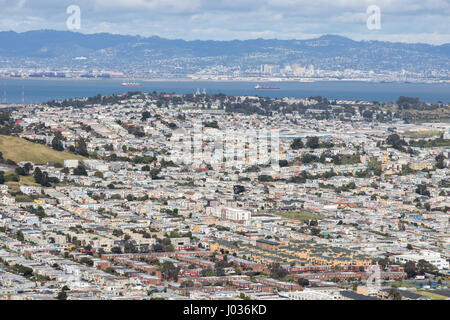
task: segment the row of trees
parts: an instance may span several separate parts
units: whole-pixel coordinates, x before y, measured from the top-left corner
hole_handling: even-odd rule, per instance
[[[406,272],[408,278],[411,278],[416,276],[417,275],[423,275],[426,273],[435,273],[438,271],[436,267],[427,261],[425,260],[419,260],[416,265],[416,263],[412,261],[407,261],[404,267],[404,271]]]
[[[75,141],[75,146],[71,145],[67,150],[71,152],[83,156],[88,157],[89,155],[87,150],[87,146],[86,141],[84,138],[80,138]],[[64,144],[65,139],[60,132],[56,132],[53,139],[51,143],[51,146],[54,150],[59,151],[65,151]]]
[[[296,138],[290,146],[292,150],[297,150],[305,148],[305,147],[310,149],[327,148],[331,148],[335,145],[334,144],[325,142],[321,143],[320,144],[319,137],[313,136],[315,137],[307,137],[307,139],[306,144],[304,144],[302,139],[300,138]]]
[[[40,168],[37,167],[34,171],[34,174],[33,174],[35,182],[45,187],[51,187],[52,183],[58,183],[60,182],[58,178],[54,177],[49,177],[48,173],[47,172],[43,172]]]

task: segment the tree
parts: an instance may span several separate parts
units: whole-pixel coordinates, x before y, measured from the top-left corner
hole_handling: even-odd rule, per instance
[[[19,264],[15,264],[14,267],[15,270],[21,275],[25,277],[29,277],[33,276],[33,269],[29,267],[24,266]]]
[[[79,164],[73,171],[73,175],[80,176],[88,176],[88,174],[85,167],[81,164]]]
[[[365,110],[362,115],[364,118],[369,120],[373,118],[373,112],[369,110]]]
[[[119,247],[113,247],[112,249],[111,247],[111,252],[115,254],[121,254],[122,252],[121,248]]]
[[[23,167],[18,167],[14,169],[16,170],[15,171],[17,175],[22,176],[26,176],[26,175],[25,171]]]
[[[36,183],[40,183],[42,180],[42,172],[40,168],[36,168],[34,171],[34,176],[33,174]]]
[[[397,134],[390,134],[386,140],[386,142],[387,144],[392,146],[392,147],[401,151],[403,151],[403,146],[407,146],[408,145],[404,139],[401,139],[399,135]]]
[[[288,275],[288,271],[285,269],[281,267],[279,263],[272,263],[269,268],[271,277],[277,279],[282,279],[286,276]]]
[[[33,165],[30,163],[28,162],[24,164],[23,168],[25,172],[26,176],[27,174],[28,176],[33,169]]]
[[[436,161],[436,168],[439,169],[444,169],[445,167],[444,163],[444,159],[445,159],[443,154],[442,153],[435,157]]]
[[[188,281],[183,281],[180,286],[180,287],[185,288],[189,288],[194,286],[194,282],[191,280],[186,280]]]
[[[158,176],[161,171],[159,168],[154,168],[150,170],[150,175],[153,180],[155,180],[159,178]]]
[[[17,239],[20,241],[24,241],[24,239],[25,241],[24,236],[21,230],[20,229],[17,233]]]
[[[297,283],[302,286],[304,287],[309,285],[309,280],[305,278],[298,278]]]
[[[175,266],[172,262],[168,261],[165,261],[161,266],[161,272],[165,278],[169,279],[173,279],[174,281],[178,281],[179,268]]]
[[[205,122],[204,125],[205,129],[206,127],[219,129],[218,123],[217,120],[216,120],[209,122]]]
[[[53,139],[51,144],[53,149],[59,151],[63,151],[64,149],[63,144],[62,142],[64,138],[60,132],[56,132]]]
[[[67,296],[68,297],[66,292],[63,290],[59,292],[57,296],[57,300],[67,300]]]
[[[119,237],[120,237],[124,234],[122,230],[118,229],[114,229],[112,233],[114,236]]]
[[[6,162],[7,165],[15,166],[18,164],[16,162],[10,159],[7,159]]]
[[[392,300],[402,300],[402,296],[399,290],[395,288],[391,288],[388,293],[388,298]]]
[[[240,194],[246,191],[245,187],[241,185],[235,185],[233,188],[234,194]]]
[[[369,159],[368,166],[369,169],[372,170],[375,175],[380,176],[382,171],[381,166],[381,164],[376,160],[378,159],[374,158],[375,157]]]
[[[164,250],[164,246],[162,244],[158,243],[154,244],[152,246],[152,251],[157,252],[163,252]]]
[[[427,196],[430,197],[430,191],[427,190],[427,186],[423,184],[421,184],[417,186],[416,193],[423,196]]]
[[[99,171],[96,171],[94,174],[94,176],[98,178],[103,179],[104,177],[103,173]]]
[[[413,246],[412,245],[408,243],[406,248],[409,250],[413,250]]]
[[[207,269],[203,269],[201,272],[201,276],[204,277],[211,277],[216,276],[216,274],[215,270],[209,268]]]
[[[279,160],[279,166],[282,167],[288,167],[289,165],[289,164],[287,160]]]
[[[215,266],[216,272],[217,274],[220,273],[216,271],[220,270],[221,270],[222,274],[224,272],[222,271],[226,268],[231,266],[231,264],[224,259],[225,260],[220,260],[216,262]]]
[[[51,186],[51,181],[57,181],[54,179],[49,177],[47,172],[43,172],[38,168],[36,168],[34,172],[34,178],[35,182],[43,186],[47,187]]]
[[[301,161],[304,163],[310,163],[319,161],[319,158],[316,156],[308,153],[304,153],[303,155],[302,153]]]
[[[215,271],[216,276],[225,276],[225,272],[223,268],[216,268]]]
[[[269,182],[273,181],[273,178],[271,176],[267,175],[260,175],[259,177],[258,175],[258,180],[261,182]]]
[[[415,276],[417,271],[415,262],[411,261],[407,261],[404,267],[404,271],[406,272],[408,278],[411,278]]]
[[[295,138],[292,144],[290,145],[291,149],[296,150],[304,148],[304,145],[302,139],[298,138]]]
[[[241,292],[239,296],[241,298],[239,299],[246,300],[250,300],[250,297],[245,294],[246,293]]]
[[[124,248],[124,252],[127,253],[138,253],[139,251],[137,247],[130,241],[125,241]]]
[[[88,157],[89,155],[87,149],[87,147],[85,139],[81,138],[76,141],[75,150],[75,152],[83,156]]]
[[[400,96],[396,102],[400,109],[415,109],[419,108],[423,105],[423,101],[422,103],[419,98],[414,98],[410,97]]]
[[[90,259],[86,257],[82,257],[84,258],[81,258],[80,263],[85,264],[90,267],[94,266],[93,265],[93,261]]]
[[[0,112],[0,125],[4,125],[10,121],[10,113],[8,112]]]
[[[145,121],[151,117],[151,115],[149,111],[144,111],[142,114],[142,116],[141,120],[144,121]]]
[[[418,273],[423,274],[428,273],[432,273],[437,271],[437,268],[429,262],[425,260],[422,259],[418,261],[417,265]]]
[[[319,138],[315,136],[313,137],[309,137],[307,138],[306,147],[312,149],[314,149],[319,148],[320,144],[319,143]]]

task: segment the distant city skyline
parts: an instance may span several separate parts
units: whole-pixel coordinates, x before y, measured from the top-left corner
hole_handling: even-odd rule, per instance
[[[356,40],[375,40],[397,42],[438,44],[450,43],[450,26],[448,20],[450,13],[450,2],[446,0],[427,1],[411,0],[390,1],[386,0],[350,0],[332,1],[318,0],[313,3],[303,0],[242,0],[238,1],[174,0],[96,0],[86,1],[64,0],[56,2],[47,0],[34,1],[24,0],[14,1],[0,0],[0,31],[12,30],[18,32],[42,29],[67,30],[68,6],[75,5],[81,9],[81,23],[78,32],[89,34],[104,32],[119,34],[149,36],[155,35],[171,39],[200,40],[240,40],[260,38],[293,39],[308,39],[327,34],[336,34]],[[367,21],[371,15],[366,11],[369,6],[378,6],[381,13],[381,28],[372,30],[367,27]]]

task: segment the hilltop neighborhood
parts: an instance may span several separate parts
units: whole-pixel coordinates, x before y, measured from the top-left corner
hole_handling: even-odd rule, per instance
[[[396,118],[372,102],[334,101],[330,112],[317,107],[322,101],[317,97],[271,101],[258,97],[240,97],[136,93],[24,106],[2,115],[0,181],[0,299],[22,299],[26,300],[65,299],[149,299],[356,300],[395,299],[411,300],[450,299],[450,217],[450,124],[443,122],[411,122]],[[20,139],[36,152],[34,156],[24,157],[14,139]],[[270,113],[258,112],[268,104],[278,104]]]

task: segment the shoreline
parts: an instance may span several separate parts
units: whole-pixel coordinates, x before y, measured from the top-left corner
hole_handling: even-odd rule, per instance
[[[272,78],[256,79],[202,79],[180,78],[156,78],[152,79],[128,78],[110,78],[106,79],[98,78],[54,78],[16,77],[0,77],[0,80],[23,80],[27,81],[31,80],[44,81],[62,81],[60,82],[79,81],[87,82],[91,81],[96,82],[131,82],[129,81],[150,83],[155,82],[202,82],[218,83],[222,82],[227,83],[300,83],[334,82],[351,83],[361,83],[380,84],[384,83],[407,84],[424,84],[429,85],[438,84],[450,84],[450,80],[430,81],[378,81],[366,79],[313,79],[309,78],[301,79],[286,79]]]

